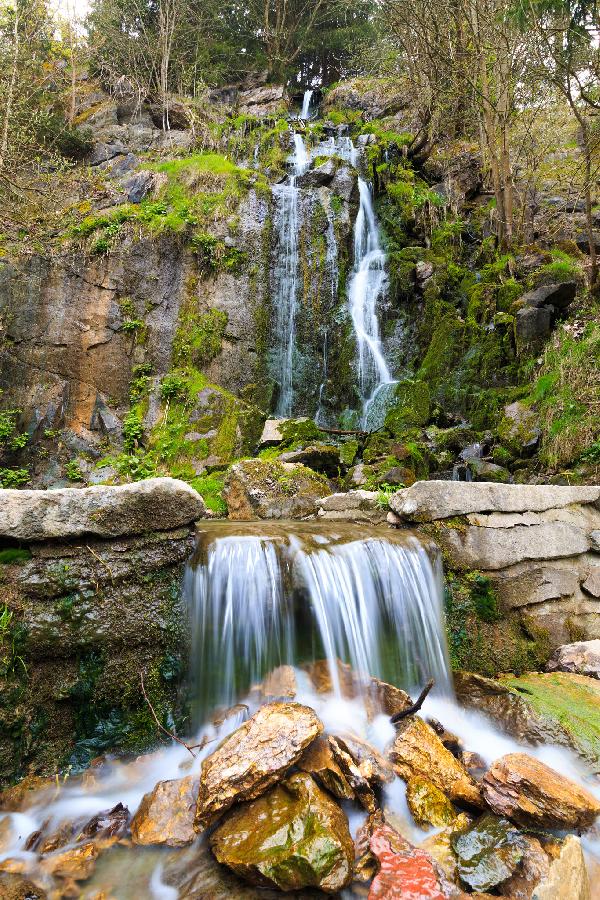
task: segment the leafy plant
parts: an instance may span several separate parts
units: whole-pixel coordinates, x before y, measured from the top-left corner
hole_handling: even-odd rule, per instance
[[[30,477],[29,469],[25,468],[10,468],[0,467],[0,487],[7,489],[20,487],[28,482]]]

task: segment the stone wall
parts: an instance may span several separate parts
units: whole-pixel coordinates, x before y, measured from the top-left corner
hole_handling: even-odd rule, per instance
[[[150,709],[143,696],[140,678],[159,719],[167,726],[183,725],[186,701],[182,691],[187,641],[186,615],[181,603],[181,582],[185,564],[196,544],[191,523],[205,513],[201,498],[186,485],[171,479],[153,479],[143,483],[121,487],[52,491],[0,491],[0,574],[3,594],[0,604],[0,772],[2,781],[11,781],[30,772],[48,774],[70,765],[76,768],[106,751],[137,751],[156,743],[158,734]],[[16,542],[15,538],[27,533],[37,539]],[[40,504],[46,504],[46,515],[40,515]]]
[[[579,487],[424,481],[396,493],[390,500],[390,506],[402,524],[415,524],[433,536],[443,550],[447,571],[463,577],[480,577],[480,583],[489,585],[490,603],[497,602],[499,613],[521,624],[530,636],[545,639],[546,653],[571,640],[600,638],[600,486]],[[504,661],[504,669],[511,668],[508,656]],[[502,668],[502,659],[498,659],[498,667]]]

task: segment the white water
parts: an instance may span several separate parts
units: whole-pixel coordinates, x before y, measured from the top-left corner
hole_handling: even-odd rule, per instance
[[[300,116],[301,119],[306,120],[310,117],[310,110],[313,94],[314,93],[311,89],[304,92],[302,106]]]
[[[293,381],[296,313],[300,286],[300,272],[299,237],[301,225],[300,206],[300,190],[295,180],[309,168],[310,161],[302,135],[294,133],[294,151],[290,160],[290,173],[287,182],[273,187],[273,194],[277,210],[278,236],[272,276],[274,296],[275,337],[274,370],[279,386],[276,415],[284,417],[293,413],[294,386]]]
[[[426,549],[412,536],[404,538],[342,526],[324,533],[321,527],[289,524],[283,527],[263,527],[260,534],[231,534],[232,526],[213,526],[201,543],[197,565],[188,569],[185,589],[192,611],[192,656],[200,722],[214,706],[229,706],[277,665],[297,665],[323,658],[328,659],[336,696],[341,697],[336,660],[349,663],[357,677],[377,676],[409,690],[433,676],[440,692],[451,693],[448,662],[443,625],[441,571],[438,558],[432,562]]]
[[[354,230],[354,265],[348,288],[348,299],[357,345],[357,373],[359,390],[362,402],[362,423],[365,428],[370,424],[369,411],[378,395],[384,387],[394,383],[385,357],[380,335],[378,309],[380,302],[385,296],[388,284],[385,268],[386,258],[380,244],[379,231],[373,207],[371,189],[363,178],[359,177],[360,204]]]

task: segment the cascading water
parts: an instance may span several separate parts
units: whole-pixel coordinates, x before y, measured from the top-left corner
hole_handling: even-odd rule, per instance
[[[279,393],[275,413],[280,416],[290,415],[293,410],[293,367],[296,313],[300,283],[299,278],[299,236],[301,224],[300,213],[300,191],[295,179],[307,170],[310,161],[302,135],[295,133],[294,138],[294,151],[290,161],[290,174],[286,183],[274,186],[273,193],[276,208],[277,238],[272,276],[274,297],[275,333],[274,372],[279,384]]]
[[[310,116],[310,112],[313,94],[314,94],[313,90],[308,90],[304,92],[303,101],[300,114],[300,119],[307,120]]]
[[[381,340],[377,313],[379,304],[387,289],[386,259],[380,243],[379,230],[373,207],[371,188],[363,178],[359,177],[358,183],[359,187],[360,204],[354,230],[354,265],[348,288],[348,299],[358,350],[357,364],[359,389],[363,406],[362,417],[364,426],[369,425],[369,413],[377,397],[386,386],[394,384],[384,353]]]
[[[296,666],[327,658],[335,692],[339,694],[336,659],[349,664],[359,681],[375,676],[410,689],[433,676],[441,693],[450,691],[442,612],[440,571],[436,559],[432,562],[426,548],[414,537],[373,533],[365,538],[364,530],[345,525],[328,532],[314,526],[290,524],[284,527],[262,527],[259,533],[241,533],[231,525],[213,526],[201,541],[195,563],[187,570],[186,589],[192,613],[192,659],[200,719],[214,706],[230,706],[281,663]]]

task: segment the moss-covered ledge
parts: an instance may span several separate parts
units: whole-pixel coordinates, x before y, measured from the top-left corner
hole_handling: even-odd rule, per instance
[[[185,564],[195,545],[193,523],[204,511],[203,499],[188,486],[172,479],[153,479],[142,484],[57,491],[0,491],[0,783],[9,783],[27,774],[46,774],[84,767],[93,758],[105,752],[138,752],[158,742],[157,729],[141,688],[141,678],[156,714],[166,727],[183,727],[186,712],[182,684],[187,652],[186,618],[181,599],[181,584]],[[22,534],[49,535],[45,540],[24,540]]]

